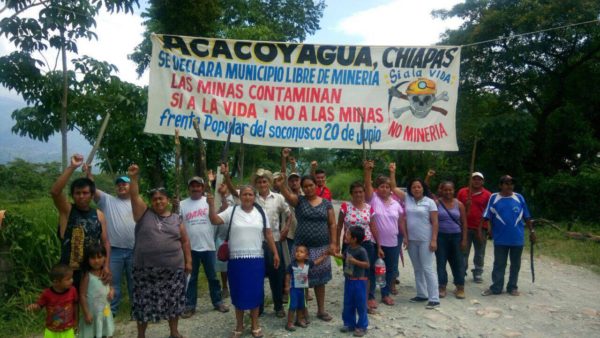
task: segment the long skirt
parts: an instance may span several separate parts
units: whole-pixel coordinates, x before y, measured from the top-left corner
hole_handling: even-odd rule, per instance
[[[133,304],[132,315],[134,319],[140,322],[147,322],[151,321],[155,322],[161,319],[171,319],[176,318],[184,312],[185,308],[185,287],[186,277],[183,269],[174,269],[158,267],[151,267],[137,268],[133,267]]]
[[[241,310],[250,310],[258,307],[263,303],[264,295],[264,289],[265,267],[264,258],[235,258],[228,261],[227,269],[231,300],[236,309]]]

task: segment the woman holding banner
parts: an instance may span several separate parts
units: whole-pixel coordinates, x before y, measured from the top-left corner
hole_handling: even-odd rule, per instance
[[[338,253],[337,242],[335,238],[336,231],[335,216],[331,202],[317,195],[315,178],[311,176],[302,176],[301,183],[304,196],[293,193],[285,183],[285,176],[280,176],[275,183],[286,200],[295,210],[297,224],[294,241],[295,245],[302,244],[308,247],[310,260],[315,261],[324,255]],[[326,321],[331,321],[332,317],[326,312],[324,303],[325,295],[325,285],[332,279],[331,264],[331,259],[325,259],[321,264],[317,264],[309,270],[309,287],[314,287],[318,307],[317,318]]]

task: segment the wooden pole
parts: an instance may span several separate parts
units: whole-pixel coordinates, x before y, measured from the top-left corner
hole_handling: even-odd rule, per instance
[[[94,145],[87,158],[86,163],[89,167],[90,166],[97,151],[101,143],[101,141],[106,130],[111,114],[112,113],[108,112],[107,113],[103,120],[99,133],[97,137]]]
[[[475,169],[474,170],[477,149],[478,137],[475,137],[473,146],[472,151],[472,153],[470,165],[470,169],[468,181],[469,182],[468,187],[469,187],[468,192],[468,196],[466,208],[466,213],[468,216],[470,209],[472,197],[472,175]]]
[[[200,144],[199,146],[200,158],[200,168],[202,172],[205,182],[209,182],[208,179],[207,170],[206,155],[206,151],[202,136],[198,125],[198,122],[195,118],[193,121],[193,126]],[[207,192],[212,193],[212,188],[211,190],[210,184],[207,184],[206,189]]]
[[[174,176],[175,184],[175,197],[179,202],[180,198],[180,176],[181,170],[180,166],[181,152],[181,146],[179,138],[179,130],[177,127],[175,130],[175,140],[174,138],[175,144],[175,178]]]

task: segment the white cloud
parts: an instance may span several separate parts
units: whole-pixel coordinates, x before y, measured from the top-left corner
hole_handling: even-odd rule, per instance
[[[454,5],[463,1],[455,0],[423,0],[419,1],[395,0],[387,4],[371,8],[354,14],[341,20],[336,28],[341,33],[359,38],[358,44],[373,45],[430,45],[439,41],[441,33],[448,29],[457,28],[461,23],[460,19],[445,20],[435,19],[431,16],[432,9],[449,9]]]

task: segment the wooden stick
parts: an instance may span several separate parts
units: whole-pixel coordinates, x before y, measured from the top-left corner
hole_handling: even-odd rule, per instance
[[[175,198],[180,201],[180,176],[181,170],[180,166],[181,154],[181,146],[179,138],[179,130],[177,127],[175,130],[175,140],[174,138],[175,144],[175,178],[174,176],[175,182]]]
[[[240,179],[243,180],[244,176],[244,147],[243,134],[241,134],[240,147],[240,153],[238,165],[238,169],[240,174]]]
[[[206,151],[202,136],[198,125],[198,122],[195,118],[193,121],[193,126],[200,144],[199,148],[200,156],[200,163],[201,169],[205,182],[208,182],[208,176],[206,158]],[[207,192],[212,193],[212,190],[210,184],[207,184],[205,188]]]
[[[475,162],[476,156],[476,152],[478,140],[478,137],[475,137],[472,152],[471,160],[470,165],[469,181],[468,187],[469,187],[468,191],[468,195],[466,209],[466,213],[468,216],[470,209],[472,197],[472,175],[474,171]]]
[[[96,152],[98,149],[101,143],[101,141],[106,130],[111,114],[112,113],[108,112],[104,118],[98,135],[94,145],[87,158],[86,163],[89,167],[90,166],[92,162]]]

